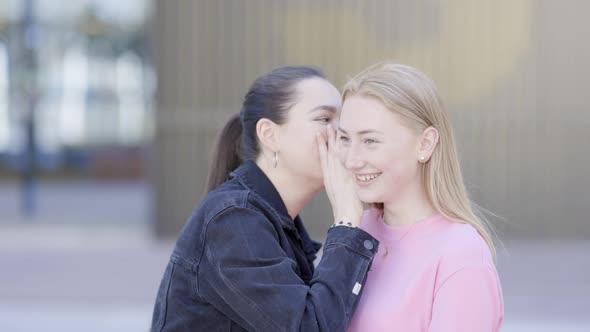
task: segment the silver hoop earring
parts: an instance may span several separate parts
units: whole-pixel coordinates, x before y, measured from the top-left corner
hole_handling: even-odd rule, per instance
[[[278,152],[274,152],[274,158],[273,167],[276,168],[278,163]]]

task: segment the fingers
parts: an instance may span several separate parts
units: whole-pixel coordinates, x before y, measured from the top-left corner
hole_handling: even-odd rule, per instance
[[[328,159],[328,153],[327,149],[326,142],[323,136],[320,132],[316,132],[316,141],[317,143],[320,160],[320,162],[323,174],[326,175],[328,171],[328,165],[327,167]]]
[[[327,132],[328,146],[327,151],[333,165],[332,168],[336,167],[339,172],[346,171],[343,160],[342,161],[339,149],[339,145],[337,142],[337,134],[335,130],[331,125],[327,125]]]
[[[327,132],[328,150],[331,151],[335,151],[336,147],[336,133],[334,129],[331,124],[328,124],[327,127]]]

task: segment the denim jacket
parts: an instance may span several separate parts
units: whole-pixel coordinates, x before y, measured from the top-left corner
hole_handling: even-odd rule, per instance
[[[327,331],[344,331],[351,317],[371,263],[378,246],[378,241],[362,229],[342,226],[329,229],[321,261],[314,267],[313,263],[321,244],[311,240],[299,217],[291,218],[279,194],[271,182],[254,162],[247,161],[231,173],[230,179],[207,195],[189,219],[179,236],[159,288],[153,314],[152,331]]]

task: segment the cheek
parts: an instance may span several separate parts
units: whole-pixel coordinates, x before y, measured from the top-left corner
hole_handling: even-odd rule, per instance
[[[304,160],[312,161],[319,158],[319,154],[318,145],[316,138],[316,134],[325,132],[325,123],[321,122],[314,122],[302,127],[293,137],[291,141],[291,145],[299,151],[300,157]]]
[[[311,143],[315,141],[315,130],[313,130],[308,126],[298,123],[294,123],[289,126],[288,130],[282,133],[281,139],[282,149],[288,149],[294,151],[298,150],[302,150],[311,145]]]
[[[301,132],[291,134],[288,138],[283,141],[282,147],[285,151],[285,161],[293,166],[298,165],[297,168],[307,168],[316,164],[316,162],[319,166],[319,153],[315,136],[316,131]]]
[[[386,175],[386,178],[390,184],[395,184],[399,185],[413,180],[416,175],[417,165],[416,161],[412,158],[409,152],[402,152],[400,153],[390,154],[387,158],[384,153],[375,161],[375,165]]]
[[[340,162],[344,165],[346,161],[348,151],[347,147],[346,147],[341,144],[337,142],[336,149],[337,155],[339,158]]]

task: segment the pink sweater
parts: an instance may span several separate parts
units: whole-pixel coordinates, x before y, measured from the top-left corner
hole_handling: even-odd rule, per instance
[[[494,263],[487,245],[472,226],[450,221],[439,215],[432,216],[413,225],[394,227],[385,224],[380,210],[372,209],[365,212],[361,227],[380,240],[380,244],[361,294],[358,305],[347,331],[378,332],[395,331],[414,332],[412,331],[476,332],[499,331],[503,320],[503,301],[500,283]]]

